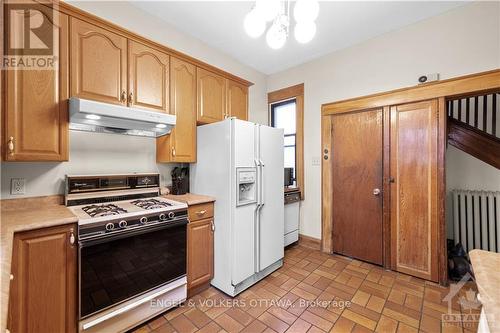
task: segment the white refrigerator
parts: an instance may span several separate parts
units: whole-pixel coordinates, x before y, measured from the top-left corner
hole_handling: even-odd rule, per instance
[[[190,165],[190,191],[215,197],[214,274],[212,285],[231,296],[236,295],[282,266],[284,254],[284,163],[283,130],[239,120],[234,118],[229,118],[223,121],[197,127],[197,163]]]

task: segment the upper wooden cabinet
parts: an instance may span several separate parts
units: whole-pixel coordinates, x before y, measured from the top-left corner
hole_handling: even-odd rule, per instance
[[[197,121],[203,124],[215,122],[222,120],[226,117],[226,78],[201,68],[197,68]]]
[[[226,114],[231,117],[235,117],[242,120],[248,120],[248,87],[242,84],[232,80],[227,79],[227,93],[226,91],[227,98],[227,104],[226,102],[227,109]]]
[[[4,93],[5,102],[3,155],[5,161],[68,161],[68,79],[69,66],[68,57],[68,32],[68,16],[63,14],[54,16],[54,22],[47,18],[51,17],[51,9],[40,6],[36,8],[52,23],[54,34],[54,53],[59,58],[55,69],[33,70],[29,69],[5,70]],[[23,31],[15,28],[11,35],[11,24],[6,24],[6,36],[12,36]]]
[[[50,332],[71,333],[77,331],[77,247],[75,243],[76,225],[65,225],[14,234],[10,292],[9,301],[9,313],[7,326],[10,332]]]
[[[75,18],[71,18],[71,50],[70,54],[71,66],[71,97],[77,97],[115,104],[126,104],[127,96],[127,39],[119,35],[107,30],[80,20]]]
[[[407,104],[391,107],[390,162],[390,168],[391,176],[394,181],[391,185],[391,214],[393,265],[395,269],[401,272],[433,281],[438,281],[438,262],[439,258],[438,243],[439,218],[438,213],[439,198],[438,189],[438,137],[439,133],[438,120],[438,104],[436,100]]]
[[[129,81],[128,94],[128,101],[130,106],[136,106],[149,109],[156,111],[169,112],[169,56],[150,47],[133,41],[129,41],[129,50],[128,54],[129,70],[128,77]]]
[[[176,115],[176,125],[170,134],[157,139],[157,162],[182,162],[187,163],[192,162],[196,162],[196,67],[190,63],[171,56],[170,73],[170,113]]]

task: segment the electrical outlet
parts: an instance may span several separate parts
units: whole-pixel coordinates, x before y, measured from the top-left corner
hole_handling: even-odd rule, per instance
[[[320,157],[316,156],[312,158],[312,165],[315,166],[320,166]]]
[[[11,181],[11,194],[14,195],[20,195],[25,194],[25,182],[26,182],[24,178],[12,178]]]

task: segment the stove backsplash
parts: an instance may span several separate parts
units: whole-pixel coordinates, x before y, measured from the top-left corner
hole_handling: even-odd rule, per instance
[[[137,172],[146,173],[151,172],[160,173],[162,186],[171,185],[171,172],[174,167],[182,165],[173,163],[165,164],[166,163],[156,164],[156,146],[155,139],[151,138],[70,131],[70,162],[2,162],[0,167],[1,177],[1,199],[41,196],[59,194],[64,194],[64,183],[66,174],[104,174]],[[10,195],[10,189],[11,178],[26,178],[26,193],[22,195]]]

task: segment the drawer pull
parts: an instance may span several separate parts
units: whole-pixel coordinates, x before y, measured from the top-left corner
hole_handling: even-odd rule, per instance
[[[11,136],[8,141],[8,147],[9,155],[13,155],[14,153],[14,138]]]
[[[215,225],[213,219],[211,222],[211,229],[213,233],[215,230]]]
[[[206,210],[202,210],[195,213],[200,216],[205,214],[207,211]]]
[[[75,236],[73,232],[71,232],[70,235],[69,241],[71,245],[74,245],[75,241]]]

